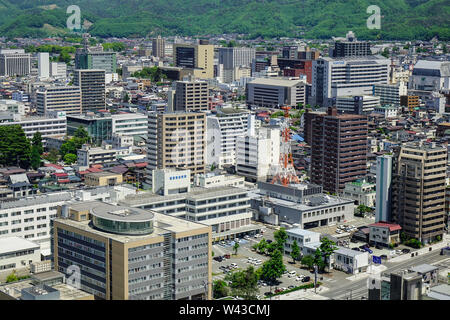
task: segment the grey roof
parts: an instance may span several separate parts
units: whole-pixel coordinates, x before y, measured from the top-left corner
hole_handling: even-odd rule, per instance
[[[354,257],[363,254],[368,254],[367,252],[363,252],[349,249],[350,248],[343,247],[339,247],[337,248],[339,249],[334,252],[337,253],[347,256]]]
[[[433,271],[438,269],[438,267],[432,265],[426,264],[422,264],[414,267],[411,267],[410,270],[415,272],[423,274],[429,272]]]
[[[9,176],[11,183],[13,184],[21,182],[24,182],[29,183],[29,181],[28,176],[24,173],[20,173],[22,174],[14,174]]]
[[[137,208],[124,207],[107,204],[102,202],[98,202],[98,203],[91,207],[91,214],[96,217],[103,218],[108,220],[130,222],[142,222],[146,221],[153,220],[154,214],[150,211]]]

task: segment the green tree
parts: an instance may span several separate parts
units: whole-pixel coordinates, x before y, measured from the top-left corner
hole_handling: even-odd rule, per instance
[[[89,134],[84,127],[80,125],[76,130],[74,134],[74,137],[84,139],[87,143],[90,139],[90,138]]]
[[[41,155],[42,155],[44,151],[44,149],[42,143],[42,136],[40,132],[38,130],[33,136],[31,144],[31,146],[36,148],[40,156]]]
[[[325,237],[321,239],[321,244],[319,248],[317,248],[315,254],[314,253],[315,262],[318,266],[321,271],[323,271],[327,265],[329,261],[329,257],[338,249],[335,243],[327,238],[328,237]]]
[[[31,167],[35,170],[41,166],[41,157],[38,150],[38,147],[32,146],[31,149],[30,159],[30,163]]]
[[[14,282],[19,280],[19,279],[16,274],[14,270],[12,273],[8,275],[6,279],[6,283]]]
[[[126,103],[130,102],[129,101],[129,96],[127,92],[126,92],[123,98],[123,102]]]
[[[214,281],[213,282],[213,295],[214,299],[217,299],[228,296],[229,294],[229,289],[227,286],[226,282],[222,280],[216,280]]]
[[[252,245],[252,250],[253,248],[256,252],[258,249],[258,243],[256,243]]]
[[[281,251],[279,252],[284,252],[284,244],[286,243],[287,237],[287,233],[285,229],[286,228],[280,228],[280,229],[274,232],[274,237],[279,250]]]
[[[58,150],[53,148],[48,153],[44,158],[45,159],[52,163],[57,163],[58,159]]]
[[[232,295],[234,295],[242,297],[246,300],[254,300],[259,291],[257,284],[258,276],[253,266],[249,266],[246,270],[235,272],[226,276],[225,280],[230,282],[230,287],[232,291]]]
[[[70,165],[76,162],[77,160],[77,155],[72,153],[66,153],[63,158],[63,160],[66,165]]]
[[[266,252],[267,246],[268,245],[266,240],[264,237],[263,240],[262,238],[258,244],[258,252],[262,254],[264,254]]]
[[[234,253],[236,256],[237,254],[238,249],[240,246],[238,242],[237,242],[236,241],[233,247]]]
[[[271,255],[272,255],[274,251],[279,249],[279,248],[276,242],[272,242],[268,244],[267,243],[266,250],[266,254]]]
[[[314,265],[314,256],[312,255],[305,255],[301,260],[301,264],[306,266],[309,268],[307,269],[312,269]]]
[[[294,263],[299,258],[300,254],[300,249],[298,245],[296,240],[293,241],[292,247],[291,254],[290,254],[292,258]]]
[[[5,126],[0,126],[0,165],[9,166],[13,166],[17,165],[27,170],[30,166],[31,148],[30,142],[27,138],[23,130],[20,125],[9,125]]]
[[[271,258],[263,264],[262,269],[262,278],[268,281],[273,282],[278,278],[282,276],[282,275],[286,269],[285,265],[284,265],[282,257],[282,253],[278,250],[275,250],[273,253]]]

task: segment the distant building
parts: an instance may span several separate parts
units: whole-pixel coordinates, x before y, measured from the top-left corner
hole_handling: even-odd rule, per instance
[[[210,79],[214,78],[214,46],[209,44],[203,44],[202,43],[193,45],[189,44],[174,44],[173,47],[174,62],[176,67],[180,67],[190,69],[197,69],[196,77],[204,79]]]
[[[375,201],[376,197],[375,184],[369,183],[364,180],[358,180],[356,181],[345,183],[345,187],[342,193],[342,197],[351,199],[355,200],[355,204],[360,205],[364,205],[371,208],[375,208]]]
[[[122,174],[113,173],[111,172],[105,171],[103,172],[97,172],[89,173],[84,176],[84,183],[88,186],[92,187],[109,186],[114,186],[122,183],[123,182],[123,178]]]
[[[280,107],[285,105],[292,106],[296,106],[300,103],[304,105],[306,104],[307,84],[302,80],[290,80],[270,78],[258,78],[247,83],[246,88],[246,102],[250,105],[262,107]]]
[[[365,96],[338,96],[336,99],[336,107],[339,112],[343,113],[356,114],[360,115],[367,114],[365,115],[372,113],[376,108],[380,107],[380,98],[376,96],[363,95]]]
[[[156,38],[152,39],[152,55],[156,57],[163,58],[165,57],[165,40],[159,36]]]
[[[49,53],[47,52],[41,52],[39,53],[38,54],[38,75],[39,79],[46,79],[50,77],[50,70]]]
[[[182,111],[186,112],[195,111],[208,111],[208,102],[209,90],[207,82],[194,79],[183,81],[177,81],[176,83],[175,102],[174,111]]]
[[[66,78],[67,76],[67,65],[63,62],[51,62],[50,65],[50,73],[51,77],[56,78]]]
[[[104,109],[106,105],[105,80],[105,71],[97,69],[90,69],[82,70],[78,69],[74,71],[74,85],[80,87],[81,91],[82,105],[82,112],[99,110]]]
[[[376,183],[376,209],[375,216],[376,222],[383,221],[391,222],[391,212],[392,190],[392,162],[393,158],[392,155],[377,156]]]
[[[431,91],[438,91],[444,89],[450,89],[450,62],[446,61],[437,61],[419,60],[414,66],[410,80],[409,85],[409,89]]]
[[[0,76],[20,76],[29,75],[31,72],[31,56],[29,53],[25,53],[24,49],[0,49]]]
[[[237,67],[246,66],[251,66],[253,59],[255,59],[256,52],[255,48],[237,47],[232,47],[230,48],[219,48],[218,52],[219,54],[219,59],[218,63],[223,65],[224,70],[232,70]]]
[[[75,69],[96,69],[103,70],[107,73],[116,73],[117,71],[116,52],[91,51],[87,51],[83,49],[79,49],[75,56]]]
[[[358,41],[352,31],[349,31],[346,36],[346,41],[335,42],[334,50],[331,50],[330,57],[344,57],[365,56],[369,56],[372,54],[370,48],[370,43],[368,42]]]
[[[36,103],[37,113],[41,115],[45,115],[50,111],[60,111],[64,112],[68,115],[72,115],[81,114],[82,110],[82,93],[79,87],[73,86],[53,86],[49,87],[45,87],[39,88],[36,92]]]
[[[379,97],[381,105],[391,104],[395,106],[400,106],[400,97],[407,94],[407,86],[402,82],[396,84],[377,84],[373,86],[373,95]]]
[[[116,161],[118,157],[129,155],[131,152],[131,147],[117,148],[112,148],[112,145],[108,145],[106,144],[101,147],[91,147],[85,144],[82,148],[77,150],[77,162],[79,166],[90,166],[94,164],[102,164],[111,162]]]

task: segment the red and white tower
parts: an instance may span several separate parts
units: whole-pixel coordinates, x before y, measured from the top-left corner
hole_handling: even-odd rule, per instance
[[[292,107],[286,106],[280,108],[284,111],[284,120],[281,126],[281,138],[280,154],[279,165],[277,169],[276,173],[271,182],[273,184],[277,182],[284,186],[286,186],[292,183],[299,183],[299,180],[296,174],[294,166],[293,161],[290,142],[291,139],[290,134],[290,120],[289,111]]]

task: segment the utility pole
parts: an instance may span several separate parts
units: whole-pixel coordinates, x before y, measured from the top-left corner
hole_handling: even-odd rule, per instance
[[[315,275],[314,280],[314,291],[316,295],[317,292],[317,278],[318,266],[316,265],[314,265],[314,271]]]

